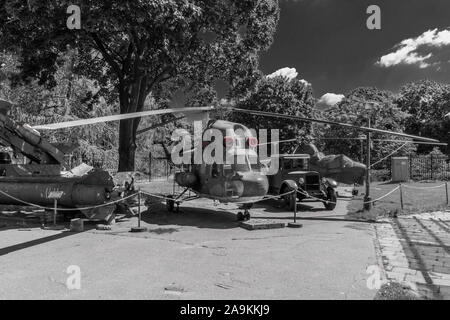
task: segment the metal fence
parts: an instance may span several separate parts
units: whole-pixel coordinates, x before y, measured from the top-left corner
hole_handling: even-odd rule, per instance
[[[444,155],[409,155],[409,173],[410,179],[415,181],[426,180],[435,180],[450,181],[450,161],[448,157]],[[166,158],[151,158],[149,165],[150,180],[168,180],[173,173],[173,169]],[[392,176],[391,157],[390,157],[372,167],[372,179],[379,181],[390,180]]]
[[[449,180],[450,176],[450,169],[449,160],[447,156],[443,155],[431,155],[433,154],[425,156],[413,156],[409,157],[409,162],[410,178],[413,180]]]
[[[450,181],[450,159],[445,155],[408,155],[408,167],[410,179],[415,181],[428,180],[433,180]],[[375,181],[386,181],[392,179],[392,161],[390,157],[372,167],[372,179]]]
[[[149,180],[152,181],[164,180],[168,180],[172,173],[173,173],[173,169],[170,165],[169,161],[165,158],[157,158],[151,157],[149,160]]]

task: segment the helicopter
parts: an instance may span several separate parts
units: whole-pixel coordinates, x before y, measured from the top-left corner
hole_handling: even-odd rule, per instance
[[[179,172],[175,173],[175,182],[184,189],[180,194],[168,196],[166,200],[167,209],[172,212],[177,204],[177,210],[180,203],[203,197],[225,203],[236,203],[244,212],[238,212],[238,220],[250,220],[249,210],[255,202],[263,200],[267,194],[268,188],[267,170],[261,162],[255,149],[259,146],[257,137],[253,135],[249,129],[242,124],[221,120],[210,120],[202,135],[203,148],[207,148],[211,144],[222,145],[222,155],[235,160],[240,159],[231,163],[206,162],[203,157],[199,163],[178,163]],[[199,107],[153,110],[109,116],[33,126],[29,129],[36,130],[51,130],[133,118],[158,115],[179,113],[188,114],[208,114],[216,108],[212,107]],[[397,136],[423,142],[438,142],[437,140],[403,133],[324,120],[277,113],[236,108],[232,107],[229,111],[268,117],[285,119],[291,121],[298,121],[311,122],[344,127],[350,129],[359,130],[368,133],[379,133]],[[221,131],[224,141],[211,140],[206,142],[203,136],[211,130]],[[192,160],[199,148],[197,147],[186,152]],[[174,155],[163,145],[167,156]],[[143,132],[156,128],[160,125],[138,131]],[[193,191],[194,196],[184,196],[189,191]],[[173,119],[175,120],[183,118],[183,116]],[[238,129],[241,134],[237,134]],[[165,122],[161,125],[169,123]]]
[[[174,211],[175,203],[177,212],[181,202],[189,201],[200,197],[214,200],[224,203],[236,203],[245,212],[238,212],[237,216],[238,220],[250,220],[249,210],[254,202],[262,200],[268,191],[269,185],[267,175],[267,169],[259,160],[258,154],[255,149],[258,145],[257,139],[247,127],[238,123],[221,120],[210,120],[202,134],[202,148],[197,147],[186,152],[189,156],[189,161],[179,166],[180,170],[174,174],[174,182],[185,189],[178,196],[169,195],[166,203],[168,211]],[[214,131],[219,134],[214,138],[224,139],[218,142],[219,148],[213,151],[218,153],[219,161],[207,161],[207,155],[202,154],[202,161],[195,163],[195,154],[201,149],[206,151],[216,140],[208,141],[207,135]],[[173,155],[164,143],[160,142],[164,149],[167,159],[175,166],[172,160]],[[187,191],[193,191],[195,196],[182,198]],[[224,157],[221,162],[220,156]]]

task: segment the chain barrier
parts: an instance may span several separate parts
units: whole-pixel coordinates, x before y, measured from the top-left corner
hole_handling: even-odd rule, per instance
[[[376,199],[369,201],[364,201],[363,204],[374,203],[383,199],[387,197],[396,191],[399,190],[401,191],[401,187],[406,188],[418,190],[427,190],[436,189],[444,187],[448,184],[444,183],[442,184],[437,186],[429,187],[423,187],[411,186],[403,184],[400,185],[396,187],[387,193],[380,197]],[[403,194],[399,195],[402,196],[402,195]]]
[[[376,199],[369,201],[362,202],[364,203],[362,204],[373,203],[382,199],[388,196],[394,192],[400,189],[400,188],[398,185],[397,187],[393,189],[384,195]]]
[[[370,201],[366,201],[362,203],[364,204],[369,203],[373,203],[382,199],[388,196],[399,189],[400,187],[397,186],[397,187],[393,189],[384,195],[376,199]],[[323,202],[331,203],[333,204],[337,204],[337,202],[329,201],[323,199],[317,198],[312,196],[307,193],[301,192],[303,191],[298,190],[298,194],[299,193],[308,197],[312,199],[317,200]]]
[[[173,198],[167,197],[156,194],[154,194],[146,192],[140,191],[141,194],[157,198],[168,201],[174,201],[177,199]]]
[[[408,143],[405,143],[396,149],[395,150],[385,157],[381,159],[370,165],[370,168],[372,168],[379,163],[383,162],[385,160],[393,155],[398,151],[407,145],[410,142],[406,142]]]
[[[280,198],[293,193],[295,192],[295,190],[291,190],[291,191],[278,195],[270,196],[266,196],[258,200],[241,201],[235,202],[239,204],[252,203],[256,203],[272,199]],[[146,192],[140,191],[142,194],[153,197],[161,199],[168,201],[177,201],[177,199],[176,198],[172,198],[159,195]]]
[[[83,211],[90,210],[94,209],[111,205],[122,202],[130,198],[137,196],[138,192],[128,196],[117,200],[102,204],[88,207],[74,208],[62,208],[58,207],[57,210],[60,211],[72,211],[76,210]],[[34,207],[47,210],[52,210],[52,211],[56,208],[52,207],[47,207],[32,203],[22,200],[11,195],[5,192],[0,190],[0,193],[18,202]]]
[[[76,210],[83,211],[90,210],[103,207],[108,206],[119,203],[142,194],[153,197],[168,201],[177,201],[177,199],[141,191],[137,191],[137,192],[133,194],[114,201],[109,202],[102,204],[93,206],[77,208],[57,208],[58,211],[72,211]],[[309,198],[315,200],[328,203],[337,204],[337,202],[329,201],[312,196],[305,192],[301,189],[293,190],[279,195],[267,196],[263,197],[258,200],[251,200],[247,201],[235,202],[240,204],[251,203],[256,203],[272,199],[278,199],[296,192]],[[30,206],[42,209],[49,210],[54,210],[54,207],[48,207],[25,201],[21,199],[15,197],[1,190],[0,189],[0,193],[16,201],[24,204]],[[363,204],[372,203],[379,201],[387,197],[401,188],[398,186],[393,189],[379,198],[369,201],[362,202]],[[402,187],[419,190],[422,189],[435,189],[443,187],[447,185],[445,183],[440,185],[431,187],[420,187],[404,185],[402,183]]]
[[[404,185],[402,183],[402,187],[406,188],[419,190],[424,189],[424,190],[429,189],[435,189],[445,187],[446,184],[445,183],[437,186],[429,187],[420,187]]]
[[[323,199],[317,198],[308,194],[307,192],[302,192],[301,190],[303,189],[297,189],[297,193],[299,193],[305,196],[306,196],[311,199],[316,200],[323,202],[331,203],[333,204],[337,204],[337,202],[328,201]]]
[[[278,195],[270,196],[266,196],[259,200],[253,201],[248,200],[250,201],[236,202],[239,203],[256,203],[272,199],[278,199],[290,194],[292,194],[296,191],[295,190],[291,190],[291,191]]]

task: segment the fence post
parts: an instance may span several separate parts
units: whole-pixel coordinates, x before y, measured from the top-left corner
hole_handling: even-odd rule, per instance
[[[449,203],[449,199],[448,188],[448,182],[445,182],[446,198],[446,204],[448,207]]]
[[[412,157],[410,153],[409,156],[409,180],[412,180],[413,179],[412,174]]]
[[[131,227],[131,232],[146,232],[147,230],[147,228],[141,226],[141,207],[140,209],[141,203],[141,191],[139,187],[137,194],[138,200],[138,226],[136,227]]]
[[[433,155],[431,152],[430,156],[430,160],[431,172],[430,170],[431,174],[431,179],[429,180],[433,180]]]
[[[402,184],[401,183],[399,184],[400,196],[401,210],[405,209],[404,208],[403,199],[402,187]]]
[[[389,166],[389,177],[391,181],[392,179],[392,156],[388,158]]]
[[[149,152],[149,182],[151,182],[152,178],[152,159],[151,152]]]
[[[297,192],[298,192],[296,187],[295,190],[293,194],[294,196],[294,223],[296,223],[297,213],[297,196],[298,196]]]
[[[449,168],[449,164],[446,160],[445,164],[445,168],[444,170],[445,174],[444,178],[447,179],[449,178],[448,174]]]
[[[140,229],[141,225],[141,192],[139,187],[138,192],[138,226]]]

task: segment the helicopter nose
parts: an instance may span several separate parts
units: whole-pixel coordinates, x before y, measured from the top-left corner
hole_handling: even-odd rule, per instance
[[[242,181],[244,185],[244,191],[242,196],[245,197],[250,197],[263,196],[267,194],[268,188],[269,186],[267,176],[262,174],[254,173],[250,173],[245,175],[242,179]]]

